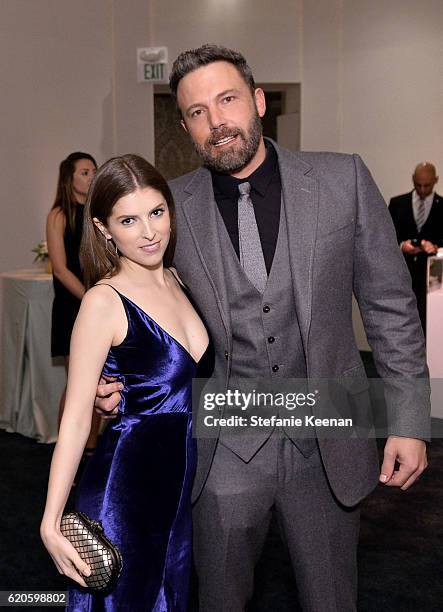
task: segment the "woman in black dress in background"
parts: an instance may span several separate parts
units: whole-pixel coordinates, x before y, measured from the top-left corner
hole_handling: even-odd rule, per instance
[[[80,307],[80,303],[85,291],[79,260],[79,251],[83,227],[83,213],[89,187],[97,169],[97,165],[93,157],[87,153],[77,152],[71,154],[60,163],[56,199],[48,216],[46,230],[49,255],[53,271],[54,299],[52,313],[51,346],[51,357],[64,357],[66,369],[68,372],[70,342],[73,326]],[[95,448],[100,419],[94,417],[90,436],[86,445],[86,454]],[[59,415],[59,423],[63,414],[66,388],[60,400]]]

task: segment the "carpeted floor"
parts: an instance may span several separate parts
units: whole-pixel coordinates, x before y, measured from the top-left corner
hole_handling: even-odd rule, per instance
[[[429,468],[413,488],[406,492],[380,487],[363,505],[359,558],[359,611],[431,612],[443,609],[442,571],[443,567],[442,527],[443,489],[443,440],[436,440],[431,446]],[[53,446],[39,444],[21,436],[0,431],[0,590],[38,589],[63,590],[66,586],[40,542],[38,528],[44,504],[47,476]],[[256,575],[256,590],[250,610],[254,612],[294,612],[299,610],[296,601],[296,589],[288,556],[274,521]]]

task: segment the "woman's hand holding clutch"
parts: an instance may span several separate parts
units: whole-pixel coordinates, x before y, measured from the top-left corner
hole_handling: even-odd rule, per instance
[[[78,553],[68,539],[63,536],[60,532],[53,528],[47,528],[43,522],[40,529],[41,537],[45,546],[52,558],[60,574],[63,574],[75,581],[83,587],[87,586],[82,576],[89,576],[91,573],[89,566],[82,560]]]

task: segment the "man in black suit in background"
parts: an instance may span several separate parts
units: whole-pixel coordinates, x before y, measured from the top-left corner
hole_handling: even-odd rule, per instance
[[[427,257],[436,253],[439,246],[443,246],[443,198],[433,190],[438,180],[435,167],[432,163],[424,162],[416,166],[413,176],[414,191],[392,198],[389,207],[396,231],[399,244],[405,258],[412,280],[412,287],[417,299],[417,305],[424,332],[426,332]]]

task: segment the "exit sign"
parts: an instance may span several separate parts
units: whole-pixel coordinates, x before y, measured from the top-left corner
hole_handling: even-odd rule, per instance
[[[168,54],[167,47],[152,47],[148,48],[141,48],[137,49],[137,74],[138,82],[162,83],[167,82],[168,70]]]
[[[143,66],[143,81],[161,81],[165,80],[166,76],[166,64],[161,63],[157,64],[144,63]]]

